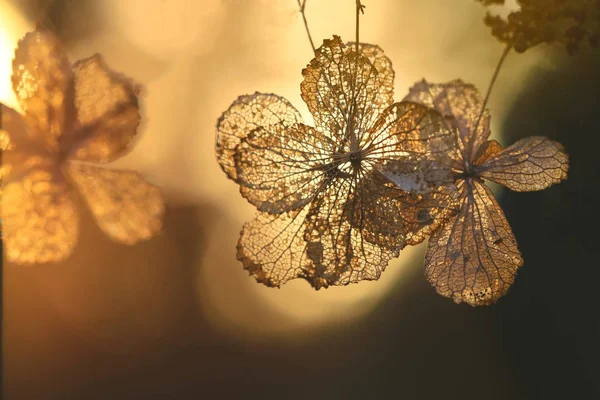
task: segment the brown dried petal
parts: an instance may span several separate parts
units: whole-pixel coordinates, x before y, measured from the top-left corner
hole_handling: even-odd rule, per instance
[[[379,173],[374,171],[371,179],[362,181],[359,188],[362,203],[360,211],[350,218],[353,225],[362,233],[364,240],[386,249],[399,250],[406,246],[407,227],[403,218],[404,196],[410,196],[407,192],[398,189]]]
[[[316,289],[333,285],[344,285],[362,280],[378,279],[390,259],[398,255],[400,249],[384,249],[368,241],[364,236],[369,234],[367,225],[351,224],[351,219],[359,216],[365,208],[360,197],[351,192],[355,182],[351,179],[336,179],[332,178],[317,198],[300,209],[278,215],[259,213],[254,221],[245,224],[238,245],[238,258],[258,281],[269,286],[279,286],[293,278],[304,278]]]
[[[158,189],[144,180],[137,172],[110,170],[77,163],[70,163],[68,170],[79,191],[88,204],[99,225],[108,236],[119,242],[132,245],[149,239],[157,234],[162,228],[162,220],[164,212],[164,205],[162,197]]]
[[[51,156],[51,152],[46,148],[39,132],[35,127],[30,126],[24,118],[16,111],[0,103],[0,135],[4,147],[2,150],[2,179],[5,184],[21,179],[26,175],[34,168],[50,168],[52,163]]]
[[[265,94],[256,92],[255,94],[241,96],[222,114],[217,123],[216,146],[217,159],[221,167],[230,179],[237,180],[237,173],[234,158],[236,146],[252,131],[258,128],[268,131],[273,127],[280,124],[288,128],[303,121],[300,114],[288,101],[281,97],[273,94]]]
[[[389,161],[400,161],[410,163],[425,159],[436,160],[443,159],[450,151],[456,147],[456,142],[454,133],[446,127],[444,120],[438,112],[420,104],[408,102],[400,102],[388,107],[369,131],[367,137],[369,144],[366,149],[367,157],[381,163]]]
[[[324,40],[323,44],[316,52],[316,56],[302,72],[304,79],[301,85],[302,96],[314,118],[317,128],[326,132],[341,146],[349,143],[351,147],[357,147],[355,142],[362,143],[362,137],[373,124],[384,109],[391,104],[390,89],[379,77],[377,71],[368,58],[358,54],[351,48],[344,45],[337,35],[331,40]]]
[[[479,166],[485,163],[489,159],[494,156],[498,154],[503,150],[501,144],[494,140],[489,140],[483,144],[479,149],[477,153],[474,158],[473,165],[475,166]]]
[[[460,192],[460,212],[430,238],[425,263],[427,279],[435,288],[438,293],[446,297],[453,298],[456,303],[465,302],[473,306],[487,305],[495,302],[504,295],[513,282],[518,269],[523,263],[515,238],[502,210],[495,200],[492,191],[480,181],[468,180],[461,183]]]
[[[401,217],[404,222],[406,232],[405,239],[406,245],[416,245],[422,242],[435,232],[449,220],[449,218],[459,211],[458,193],[454,185],[447,185],[437,187],[428,193],[421,195],[403,192],[396,189],[396,199],[402,203]]]
[[[375,173],[373,179],[368,182],[365,189],[362,222],[364,228],[363,236],[370,242],[389,249],[400,248],[406,245],[415,245],[421,242],[444,223],[451,214],[457,212],[456,189],[453,183],[429,188],[421,194],[407,192],[401,189],[382,175]]]
[[[68,148],[71,159],[93,162],[110,162],[122,156],[127,149],[136,135],[140,118],[137,97],[138,88],[127,78],[110,70],[99,54],[93,56],[79,61],[73,66],[74,76],[75,105],[80,128],[73,132],[73,137],[69,137]]]
[[[237,258],[257,281],[271,287],[278,287],[292,279],[304,277],[311,268],[312,262],[306,256],[306,243],[303,238],[304,223],[308,210],[308,206],[303,209],[277,215],[273,215],[265,213],[258,213],[255,219],[245,224],[242,230],[237,249]]]
[[[359,173],[355,173],[351,178],[341,179],[332,179],[325,190],[310,204],[310,210],[306,219],[304,237],[307,242],[307,257],[312,261],[316,275],[330,285],[344,285],[364,280],[377,280],[391,258],[397,257],[402,243],[398,247],[391,246],[384,248],[370,242],[367,238],[375,235],[369,229],[379,227],[368,223],[364,215],[372,204],[370,200],[371,193],[357,189],[359,185],[370,178]],[[403,240],[401,236],[396,240]]]
[[[383,50],[379,46],[365,43],[360,43],[358,48],[360,54],[368,59],[375,68],[378,75],[378,79],[380,83],[379,94],[375,99],[377,107],[382,110],[393,103],[395,73],[393,69],[391,60],[385,55]],[[347,48],[354,49],[356,48],[356,42],[350,42],[346,44]]]
[[[366,233],[356,228],[351,228],[350,224],[346,224],[342,230],[330,230],[327,238],[336,238],[344,241],[340,243],[345,251],[352,256],[349,260],[346,267],[337,274],[330,276],[326,275],[325,279],[329,285],[342,286],[366,280],[378,280],[383,272],[386,268],[390,260],[399,256],[400,248],[392,249],[381,247],[366,240],[365,235]],[[337,254],[347,254],[341,253],[338,249]],[[346,230],[343,236],[340,234]],[[337,236],[333,236],[334,232]]]
[[[24,117],[15,110],[1,103],[0,104],[0,128],[4,133],[6,140],[10,141],[10,150],[18,151],[22,153],[29,153],[50,154],[45,144],[46,138],[43,137],[43,133],[38,130],[27,122]]]
[[[561,144],[544,137],[530,137],[520,140],[489,159],[477,169],[481,177],[494,181],[516,191],[534,191],[541,190],[566,179],[569,165],[568,156]]]
[[[236,147],[235,158],[237,177],[241,194],[260,211],[277,214],[299,208],[312,199],[331,167],[326,166],[332,162],[330,155],[333,151],[331,145],[323,135],[313,128],[299,123],[289,128],[281,124],[272,126],[269,130],[258,128],[253,131]]]
[[[66,53],[55,36],[45,32],[36,31],[28,33],[19,41],[12,64],[12,86],[28,123],[44,134],[43,139],[46,146],[58,151],[57,138],[64,133],[70,122],[69,118],[71,111],[68,106],[71,100],[71,69]]]
[[[482,115],[483,104],[484,100],[475,86],[457,80],[442,84],[431,84],[424,80],[412,87],[404,101],[411,101],[431,107],[447,118],[448,123],[458,131],[458,144],[464,160],[473,160],[480,146],[486,141],[490,134],[490,116],[486,108]]]
[[[406,192],[422,195],[432,192],[438,187],[453,183],[455,179],[452,169],[434,161],[425,159],[407,162],[405,161],[391,161],[387,163],[381,172],[385,177],[399,188]]]
[[[78,213],[64,182],[57,174],[48,170],[34,169],[21,179],[6,185],[2,191],[2,230],[6,260],[20,264],[27,264],[53,262],[61,261],[69,256],[77,242],[79,229]]]

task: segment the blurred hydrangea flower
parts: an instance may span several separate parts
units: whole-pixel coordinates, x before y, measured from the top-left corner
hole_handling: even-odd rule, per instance
[[[566,47],[567,51],[571,54],[577,51],[583,43],[587,42],[592,46],[597,48],[600,43],[600,1],[596,0],[517,0],[520,7],[518,11],[511,12],[505,20],[498,16],[487,14],[485,22],[492,30],[492,34],[499,40],[504,43],[513,45],[517,52],[523,52],[539,43],[559,43]],[[503,5],[506,0],[476,0],[486,5]]]
[[[513,283],[517,270],[523,263],[515,238],[502,210],[484,181],[486,179],[503,185],[514,191],[539,191],[566,179],[569,164],[567,155],[562,145],[545,137],[533,137],[522,139],[504,149],[494,140],[487,140],[490,134],[490,116],[487,110],[482,111],[484,101],[475,87],[458,80],[443,84],[433,84],[423,81],[414,86],[405,100],[414,101],[434,108],[447,118],[449,125],[457,136],[458,147],[438,161],[454,170],[459,212],[446,222],[430,237],[425,262],[427,279],[441,295],[453,298],[455,302],[466,302],[473,306],[490,304],[502,297]]]
[[[160,191],[148,183],[136,172],[105,169],[91,164],[111,162],[125,154],[136,134],[139,123],[138,88],[125,77],[110,70],[98,54],[70,65],[65,51],[53,34],[40,31],[26,33],[18,44],[13,62],[12,85],[24,115],[4,105],[0,104],[3,151],[2,180],[2,231],[7,261],[25,264],[63,260],[72,252],[78,237],[78,215],[73,199],[73,188],[77,189],[89,206],[98,224],[109,237],[122,243],[133,244],[150,238],[161,230],[164,206]]]
[[[300,114],[288,101],[276,95],[259,93],[239,97],[219,119],[217,127],[216,149],[218,162],[228,177],[239,184],[241,194],[260,211],[254,220],[245,224],[238,245],[237,257],[257,280],[269,286],[278,286],[294,278],[304,278],[315,288],[378,279],[387,264],[405,245],[419,243],[437,224],[451,199],[443,192],[424,191],[420,194],[410,194],[396,187],[384,172],[392,169],[397,172],[392,178],[417,185],[421,176],[436,177],[428,173],[433,154],[446,152],[454,146],[454,136],[447,130],[439,113],[422,105],[407,102],[393,103],[394,72],[390,61],[378,46],[363,44],[345,44],[335,35],[333,40],[325,40],[310,63],[303,71],[302,96],[314,118],[316,128],[303,124]]]

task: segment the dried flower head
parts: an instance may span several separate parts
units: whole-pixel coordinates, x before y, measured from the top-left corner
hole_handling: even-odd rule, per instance
[[[513,282],[518,269],[523,263],[515,238],[502,210],[483,180],[488,179],[516,191],[535,191],[544,189],[567,178],[568,156],[560,144],[544,137],[532,137],[520,140],[503,150],[499,142],[487,140],[490,134],[490,117],[487,111],[482,111],[484,101],[475,87],[458,80],[444,84],[433,84],[423,81],[412,87],[406,99],[427,105],[439,111],[448,121],[458,138],[458,147],[439,162],[453,169],[459,202],[459,212],[451,218],[430,238],[425,261],[427,279],[441,295],[452,298],[458,303],[463,301],[475,306],[491,304],[504,295]]]
[[[220,118],[217,127],[216,149],[218,162],[229,177],[239,184],[242,195],[260,211],[254,220],[244,225],[238,245],[237,257],[257,280],[269,286],[278,286],[294,278],[304,278],[317,288],[378,278],[390,259],[397,256],[404,244],[422,241],[427,231],[435,228],[439,219],[436,212],[427,213],[429,205],[445,210],[445,194],[409,194],[397,188],[381,172],[387,164],[404,162],[413,170],[426,168],[435,153],[445,152],[453,146],[453,136],[438,113],[422,105],[406,102],[393,104],[393,87],[394,73],[389,60],[378,46],[361,44],[357,53],[355,44],[344,45],[338,36],[325,41],[303,72],[302,96],[314,118],[316,127],[303,124],[300,114],[288,101],[276,95],[256,93],[238,98]]]
[[[113,239],[130,245],[150,238],[161,229],[164,206],[160,192],[135,172],[104,169],[89,163],[107,163],[124,155],[136,135],[139,122],[138,89],[125,77],[110,70],[99,55],[78,61],[72,66],[56,37],[48,33],[37,31],[26,34],[18,44],[13,62],[12,85],[24,115],[4,105],[0,104],[2,137],[4,144],[2,172],[2,201],[3,237],[7,260],[18,263],[38,263],[56,261],[66,258],[74,248],[78,235],[78,214],[72,198],[72,187],[76,188],[86,201],[100,226]]]
[[[596,47],[600,44],[600,1],[596,0],[518,0],[520,9],[509,14],[506,20],[488,13],[484,21],[492,30],[492,34],[503,43],[512,44],[517,52],[523,52],[539,43],[559,43],[566,47],[567,51],[571,54],[577,51],[583,43],[588,42],[591,46]],[[493,5],[504,4],[505,0],[477,0],[486,5]]]

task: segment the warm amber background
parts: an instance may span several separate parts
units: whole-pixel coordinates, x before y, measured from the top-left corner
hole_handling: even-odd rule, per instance
[[[235,246],[241,226],[254,212],[220,170],[214,158],[214,129],[217,118],[238,95],[261,91],[284,95],[310,120],[310,116],[300,97],[301,70],[312,56],[295,0],[38,0],[0,0],[0,100],[15,105],[9,86],[10,62],[16,42],[49,5],[44,24],[61,35],[74,60],[100,51],[112,67],[145,84],[142,133],[133,152],[115,165],[140,170],[163,189],[169,204],[164,235],[133,248],[112,243],[99,230],[83,206],[80,244],[66,263],[31,267],[5,266],[5,394],[7,399],[90,399],[287,398],[302,399],[367,398],[448,399],[593,398],[599,391],[597,362],[600,331],[598,308],[591,307],[599,276],[592,238],[599,235],[584,230],[597,216],[592,204],[598,192],[598,171],[594,147],[597,135],[600,88],[598,53],[569,60],[559,51],[542,48],[509,57],[490,102],[495,137],[506,144],[528,135],[547,135],[564,142],[574,163],[568,182],[537,194],[503,193],[499,196],[526,259],[510,294],[497,305],[476,310],[437,296],[422,275],[423,246],[405,250],[378,281],[315,292],[304,282],[291,282],[278,291],[256,284],[235,259]],[[395,65],[397,100],[418,80],[445,81],[460,77],[485,89],[502,50],[482,23],[483,7],[471,0],[363,0],[367,7],[361,22],[361,41],[380,44]],[[337,33],[347,40],[354,39],[354,0],[308,0],[307,13],[315,42]]]

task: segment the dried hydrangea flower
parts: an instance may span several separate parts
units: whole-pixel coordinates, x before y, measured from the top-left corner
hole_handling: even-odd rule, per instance
[[[239,241],[237,257],[259,282],[276,287],[294,278],[304,278],[317,288],[378,278],[390,259],[397,256],[409,237],[415,243],[420,235],[438,222],[436,216],[419,213],[426,201],[444,209],[433,195],[411,195],[399,190],[380,172],[387,163],[402,160],[422,165],[437,152],[444,152],[453,146],[453,136],[438,113],[422,105],[406,102],[393,104],[393,87],[394,73],[389,60],[378,46],[361,44],[357,53],[355,44],[344,45],[338,36],[332,40],[325,40],[310,63],[303,71],[302,96],[315,120],[316,128],[303,124],[300,114],[288,101],[276,95],[258,93],[238,98],[220,118],[217,127],[216,150],[218,161],[228,177],[238,183],[242,195],[260,211],[254,220],[245,224]]]
[[[596,47],[600,44],[600,2],[595,0],[517,0],[520,7],[518,11],[511,12],[505,20],[498,16],[487,14],[484,22],[492,29],[492,34],[503,43],[513,45],[517,52],[523,52],[539,43],[559,43],[564,46],[570,54],[575,53],[586,40],[591,46]],[[477,0],[486,5],[503,5],[505,0]]]
[[[90,163],[107,163],[124,155],[136,135],[139,122],[138,90],[128,79],[110,70],[98,54],[70,65],[66,53],[54,35],[36,30],[26,34],[18,44],[13,62],[12,85],[24,115],[4,105],[0,104],[2,136],[6,139],[3,153],[2,198],[3,238],[7,260],[24,264],[49,262],[63,260],[72,252],[78,237],[78,215],[73,199],[73,188],[77,189],[86,201],[99,225],[108,236],[122,243],[133,244],[150,238],[161,229],[164,206],[160,192],[135,172],[104,169]]]
[[[458,138],[458,147],[441,162],[452,168],[455,173],[457,192],[459,200],[459,212],[430,237],[425,262],[427,278],[440,295],[453,298],[455,302],[466,302],[474,306],[491,304],[504,295],[513,282],[518,269],[523,263],[515,238],[502,210],[484,181],[486,179],[503,185],[514,191],[539,191],[567,178],[568,156],[560,144],[544,137],[533,137],[522,139],[503,150],[499,142],[487,140],[490,134],[490,117],[487,111],[482,112],[483,100],[475,87],[458,80],[444,84],[432,84],[422,81],[413,87],[406,99],[430,106],[447,118]]]

